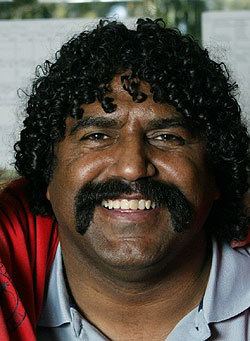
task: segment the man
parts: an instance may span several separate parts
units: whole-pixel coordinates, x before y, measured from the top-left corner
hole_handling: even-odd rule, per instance
[[[246,170],[248,139],[246,129],[241,120],[240,109],[233,95],[237,86],[231,82],[223,64],[214,63],[190,36],[183,36],[176,30],[166,28],[161,20],[139,19],[135,30],[130,30],[120,23],[102,21],[94,31],[83,32],[63,46],[53,63],[46,61],[34,85],[28,104],[20,141],[16,143],[16,168],[24,178],[9,186],[2,195],[2,273],[7,279],[3,287],[2,339],[25,340],[169,340],[247,340],[249,335],[249,252],[246,248],[232,249],[230,243],[244,240],[247,233],[247,218],[244,212],[243,197],[247,190],[247,174]],[[58,224],[60,245],[58,241],[55,224]]]

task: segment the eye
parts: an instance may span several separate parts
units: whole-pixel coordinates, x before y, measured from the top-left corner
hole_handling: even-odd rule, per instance
[[[84,136],[80,138],[82,139],[79,140],[93,140],[91,141],[105,140],[109,138],[109,136],[103,133],[97,132],[96,133],[92,133]]]
[[[184,145],[185,143],[185,139],[178,135],[169,134],[165,133],[161,134],[159,134],[153,137],[154,140],[165,142],[175,143],[179,145]]]

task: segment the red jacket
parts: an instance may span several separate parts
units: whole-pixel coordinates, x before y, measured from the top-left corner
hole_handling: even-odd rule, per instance
[[[36,341],[35,328],[42,308],[45,285],[50,268],[54,258],[58,242],[58,234],[56,224],[49,218],[31,215],[26,199],[27,197],[24,179],[21,179],[14,182],[3,191],[0,196],[0,341]]]

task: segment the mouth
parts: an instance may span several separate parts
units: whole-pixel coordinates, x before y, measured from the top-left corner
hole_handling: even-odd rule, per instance
[[[108,219],[114,219],[120,222],[124,221],[136,223],[146,223],[144,222],[150,223],[151,220],[155,221],[159,214],[160,208],[154,201],[143,198],[119,198],[117,199],[111,199],[103,200],[100,206],[102,211],[104,215],[108,217]]]
[[[111,200],[113,199],[109,199],[107,200],[103,200],[101,204],[101,206],[109,210],[119,210],[134,211],[138,211],[151,210],[156,208],[156,204],[154,201],[143,199],[117,199]]]

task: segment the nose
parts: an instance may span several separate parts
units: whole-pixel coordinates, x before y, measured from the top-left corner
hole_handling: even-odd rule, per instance
[[[113,165],[112,175],[123,179],[132,182],[144,177],[153,177],[156,173],[156,169],[151,159],[147,155],[147,147],[144,142],[139,139],[132,138],[128,141],[122,143],[122,145],[118,147],[118,150],[116,154],[116,159]]]

